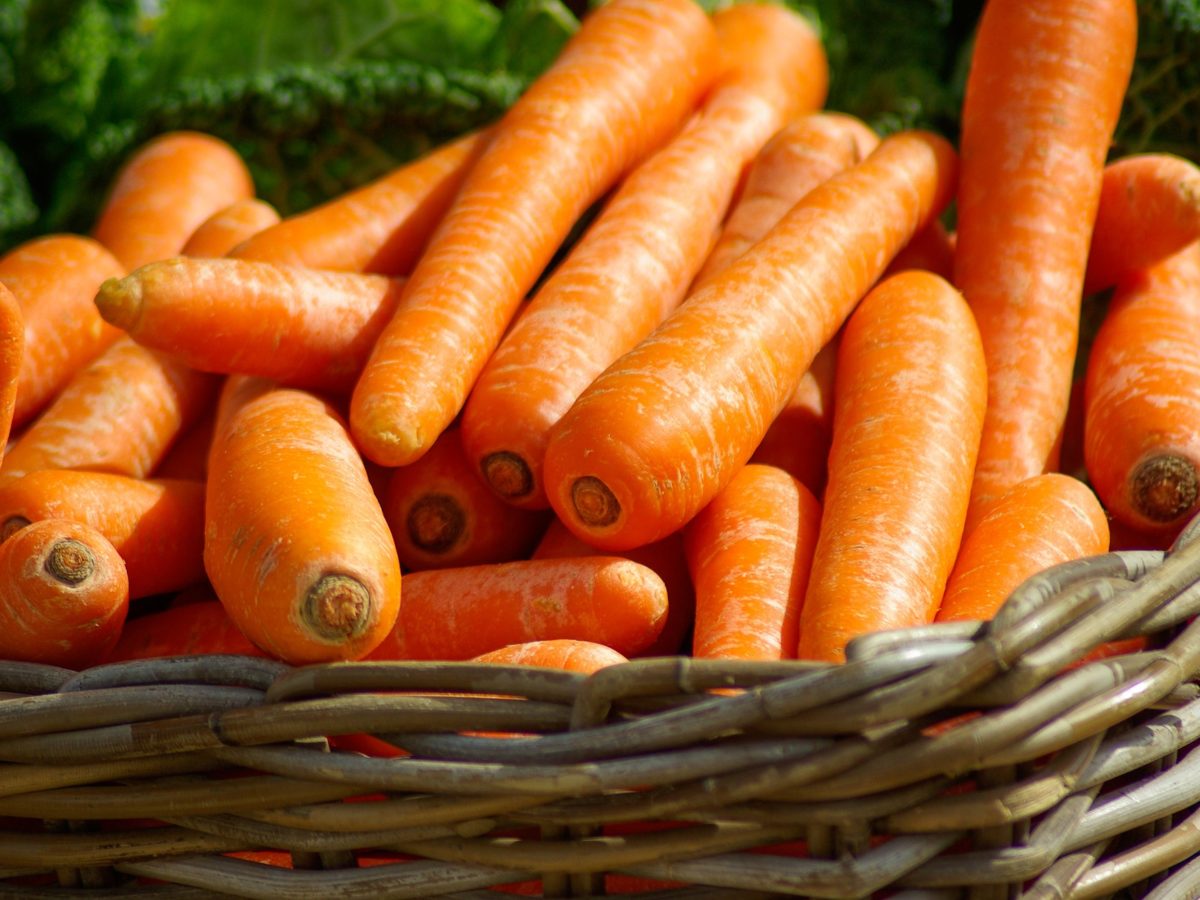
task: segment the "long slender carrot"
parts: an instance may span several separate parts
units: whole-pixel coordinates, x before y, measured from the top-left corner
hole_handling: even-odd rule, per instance
[[[962,171],[959,185],[954,279],[976,315],[988,360],[988,410],[968,519],[968,532],[990,502],[1020,480],[1053,469],[1052,455],[1066,412],[1078,335],[1083,280],[1092,228],[1096,218],[1104,161],[1128,82],[1136,44],[1135,0],[1083,0],[1065,5],[1054,0],[991,0],[984,9],[977,33],[961,116]]]
[[[254,184],[244,163],[232,147],[211,135],[184,131],[158,135],[137,150],[118,172],[91,235],[109,249],[128,271],[145,264],[179,254],[191,234],[211,215],[239,200],[254,197]]]
[[[13,421],[20,375],[23,363],[25,339],[24,317],[18,301],[9,289],[0,282],[0,448],[7,448]]]
[[[120,338],[70,381],[47,410],[20,435],[0,464],[0,476],[14,476],[45,468],[81,468],[144,477],[152,471],[176,437],[203,413],[214,397],[219,382],[214,376],[194,371],[177,360],[138,345],[128,337]]]
[[[125,569],[121,558],[105,538],[89,526],[66,520],[48,519],[27,526],[0,544],[0,656],[7,659],[82,669],[99,661],[117,641],[128,611],[129,597]]]
[[[120,335],[120,331],[104,322],[92,304],[96,291],[105,279],[124,275],[123,267],[102,245],[88,238],[64,234],[37,238],[15,248],[0,258],[0,282],[11,291],[19,303],[24,322],[24,349],[13,415],[13,428],[19,428],[41,411],[73,376]]]
[[[602,213],[529,304],[482,371],[463,410],[462,433],[467,452],[496,492],[519,507],[548,507],[540,472],[549,430],[593,379],[646,335],[678,304],[708,253],[742,173],[767,140],[796,113],[818,107],[826,94],[827,64],[816,35],[802,17],[781,7],[750,4],[731,7],[714,16],[724,69],[697,116],[675,140],[628,176]]]
[[[512,665],[523,665],[558,669],[590,674],[603,668],[629,661],[624,655],[602,644],[579,640],[554,639],[507,645],[480,655],[472,661]]]
[[[203,580],[204,483],[178,479],[139,479],[123,475],[65,469],[48,469],[30,472],[20,478],[0,480],[0,541],[29,522],[52,518],[81,522],[95,529],[111,542],[126,564],[131,600],[178,590]]]
[[[210,580],[233,620],[260,648],[292,665],[362,657],[378,644],[393,627],[400,602],[400,571],[393,540],[360,458],[343,423],[331,407],[311,394],[292,389],[260,390],[251,378],[242,380],[248,389],[238,398],[236,381],[226,386],[210,457],[206,499],[205,564]]]
[[[293,386],[335,392],[349,391],[401,295],[403,281],[378,275],[326,271],[245,260],[176,258],[146,265],[124,278],[104,282],[94,300],[104,319],[123,328],[138,342],[170,354],[201,371],[257,375]]]
[[[183,605],[132,617],[126,621],[119,639],[102,661],[106,663],[171,656],[206,654],[236,654],[262,657],[268,655],[246,637],[233,621],[222,604],[215,599]]]
[[[1027,578],[1052,565],[1109,550],[1109,531],[1105,511],[1091,489],[1074,477],[1058,473],[1046,473],[1017,484],[992,505],[973,531],[964,538],[936,617],[936,621],[990,620],[1010,594]]]
[[[229,253],[230,257],[333,270],[376,273],[395,276],[409,274],[439,220],[445,213],[468,171],[487,142],[486,131],[467,135],[435,149],[415,161],[404,164],[386,176],[307,211],[290,217],[243,242]]]
[[[800,612],[808,581],[821,515],[821,506],[811,492],[787,472],[771,466],[748,464],[684,529],[685,547],[696,594],[696,611],[692,655],[698,658],[770,660],[795,658]]]
[[[905,132],[886,138],[866,160],[809,192],[773,230],[712,281],[692,294],[657,330],[595,380],[553,429],[543,465],[548,495],[561,520],[590,543],[614,551],[657,540],[682,526],[732,478],[752,453],[814,359],[902,245],[949,201],[955,178],[955,153],[946,140],[927,132]]]
[[[848,640],[867,631],[929,623],[935,616],[962,537],[972,477],[986,406],[986,371],[978,328],[962,296],[940,277],[914,269],[885,279],[865,298],[848,321],[840,343],[829,480],[809,584],[801,612],[798,657],[840,662]]]
[[[202,257],[221,257],[254,235],[280,222],[279,214],[270,204],[256,198],[248,198],[236,201],[229,206],[216,212],[199,225],[181,248],[180,255]]]
[[[1178,528],[1200,505],[1200,433],[1195,426],[1200,414],[1200,372],[1196,351],[1200,337],[1200,244],[1196,242],[1143,273],[1122,283],[1114,294],[1091,349],[1087,365],[1085,391],[1084,460],[1091,483],[1113,517],[1136,529],[1157,532]]]
[[[415,268],[401,304],[377,342],[352,395],[350,427],[365,455],[381,465],[404,465],[423,454],[460,411],[470,389],[520,304],[580,215],[626,171],[666,141],[686,117],[712,77],[715,40],[711,20],[690,0],[615,0],[591,12],[554,63],[504,115]]]

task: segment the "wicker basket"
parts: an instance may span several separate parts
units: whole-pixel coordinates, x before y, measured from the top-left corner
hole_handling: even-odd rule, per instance
[[[0,814],[0,897],[497,897],[493,885],[554,897],[623,891],[660,898],[745,898],[769,896],[939,898],[1200,897],[1200,672],[1200,551],[1199,528],[1189,528],[1169,552],[1118,552],[1050,569],[1021,586],[990,626],[964,623],[872,635],[855,643],[848,664],[731,664],[672,657],[633,661],[586,677],[556,671],[459,663],[336,664],[294,669],[261,659],[211,656],[127,663],[78,672],[9,662],[0,671]],[[1105,658],[1096,646],[1142,635],[1144,645]],[[362,749],[402,749],[390,757]]]

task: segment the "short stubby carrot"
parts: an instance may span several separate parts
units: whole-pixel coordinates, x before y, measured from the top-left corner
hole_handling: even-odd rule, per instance
[[[955,183],[956,159],[950,143],[928,132],[910,131],[889,136],[865,161],[815,187],[763,238],[720,274],[694,292],[653,333],[609,367],[586,390],[552,430],[544,462],[548,496],[560,519],[585,540],[610,551],[626,549],[659,539],[681,527],[721,489],[746,462],[820,350],[831,339],[901,246],[948,203]]]
[[[218,138],[197,132],[179,131],[158,135],[136,150],[118,172],[91,235],[110,250],[128,271],[150,262],[178,255],[192,233],[213,214],[235,202],[254,196],[254,185],[247,166],[232,147]]]
[[[968,532],[989,503],[1018,481],[1053,469],[1053,452],[1066,414],[1078,337],[1083,282],[1091,234],[1096,217],[1104,163],[1128,83],[1136,45],[1135,0],[1080,0],[1066,5],[1053,0],[993,0],[986,5],[979,24],[962,108],[960,149],[963,165],[958,192],[954,281],[976,315],[988,361],[988,410],[968,518]]]
[[[119,326],[141,344],[166,352],[200,371],[260,376],[291,386],[333,392],[348,392],[400,297],[404,282],[384,276],[328,271],[244,260],[177,257],[146,265],[123,278],[104,282],[94,300],[104,320]]]
[[[312,209],[291,216],[242,242],[228,253],[229,257],[331,270],[375,273],[394,276],[409,274],[434,229],[447,210],[468,171],[486,144],[487,132],[474,132],[445,144],[373,182],[332,199]]]
[[[783,470],[767,465],[749,464],[684,528],[684,543],[697,598],[692,653],[696,658],[762,660],[795,659],[800,613],[808,582],[821,516],[821,505],[806,487]]]
[[[106,539],[90,526],[66,520],[48,519],[28,525],[0,544],[0,658],[82,669],[98,663],[118,639],[128,612],[129,598],[125,568],[120,556]]]
[[[1198,241],[1148,270],[1123,282],[1115,291],[1088,358],[1085,387],[1084,461],[1091,483],[1113,517],[1138,530],[1156,532],[1179,528],[1200,506],[1200,364],[1196,350],[1200,343],[1200,245]]]
[[[13,421],[20,375],[24,353],[25,334],[23,313],[15,296],[0,282],[0,448],[7,448]]]
[[[20,428],[42,410],[74,375],[121,335],[119,330],[103,321],[92,301],[102,281],[125,274],[124,268],[102,245],[86,237],[63,234],[36,238],[15,248],[0,258],[0,283],[9,289],[18,301],[24,321],[24,348],[13,415],[13,428]]]
[[[108,663],[173,656],[209,654],[230,654],[263,657],[268,655],[246,637],[235,624],[222,604],[215,599],[191,603],[133,617],[127,620],[119,639],[102,661]]]
[[[306,391],[278,388],[225,394],[226,408],[220,412],[209,463],[206,499],[205,567],[216,593],[239,628],[268,653],[294,665],[360,658],[381,642],[394,625],[400,602],[400,571],[393,540],[361,460],[341,419],[329,405]]]
[[[254,198],[247,198],[236,202],[215,213],[199,225],[181,248],[180,255],[202,257],[221,257],[249,238],[281,221],[277,211],[267,202]]]
[[[973,531],[964,538],[936,617],[936,621],[991,620],[1009,595],[1027,578],[1055,564],[1106,552],[1109,548],[1109,531],[1106,513],[1092,490],[1079,479],[1060,473],[1048,473],[1022,481],[995,502],[983,516]]]
[[[714,76],[715,36],[709,17],[691,0],[615,0],[592,11],[553,63],[504,114],[414,269],[402,303],[382,333],[355,388],[350,409],[351,428],[364,455],[380,465],[403,465],[421,456],[461,410],[470,389],[524,299],[580,216],[628,170],[673,136]]]
[[[603,668],[629,661],[626,657],[609,647],[590,641],[558,639],[508,645],[476,657],[473,661],[507,665],[522,665],[558,669],[590,674]]]
[[[972,477],[986,408],[986,371],[979,332],[964,298],[939,276],[912,269],[886,279],[870,292],[847,322],[839,348],[833,436],[829,460],[829,478],[810,578],[801,613],[798,658],[842,662],[848,640],[867,632],[931,622],[935,616],[962,539]]]

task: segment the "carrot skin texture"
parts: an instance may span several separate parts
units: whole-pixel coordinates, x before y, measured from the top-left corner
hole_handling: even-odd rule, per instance
[[[962,296],[940,277],[913,269],[884,280],[864,299],[846,325],[839,349],[833,437],[829,461],[829,478],[810,579],[801,614],[798,658],[843,662],[847,641],[869,631],[929,623],[935,616],[962,537],[972,477],[986,406],[986,371],[980,338],[973,318]]]
[[[931,272],[949,281],[953,280],[954,252],[954,244],[950,234],[940,220],[934,220],[918,232],[906,246],[900,250],[886,271],[884,277],[909,269],[918,269]]]
[[[622,550],[654,541],[680,528],[720,490],[747,461],[815,358],[902,245],[948,203],[955,177],[955,152],[943,138],[924,132],[905,132],[885,139],[868,159],[814,189],[766,236],[710,282],[693,293],[657,330],[600,375],[553,428],[544,463],[548,495],[559,518],[586,541],[607,550]]]
[[[118,172],[91,236],[108,248],[126,269],[130,271],[152,261],[178,255],[190,236],[208,217],[235,202],[254,197],[254,185],[245,164],[231,146],[210,135],[183,131],[158,135],[134,152]]]
[[[990,620],[1010,594],[1027,578],[1054,564],[1106,552],[1109,548],[1109,532],[1106,514],[1095,494],[1079,479],[1059,473],[1049,473],[1022,481],[992,505],[973,531],[964,538],[935,621]]]
[[[0,282],[0,448],[7,447],[15,410],[20,374],[23,362],[25,338],[24,317],[19,303],[14,295]]]
[[[415,268],[401,304],[379,338],[354,391],[350,411],[351,428],[365,456],[382,465],[403,465],[419,457],[460,412],[472,385],[526,295],[580,215],[626,171],[667,140],[690,112],[712,76],[715,41],[711,20],[690,0],[617,0],[593,11],[553,64],[503,116]]]
[[[22,244],[0,258],[0,282],[16,296],[24,321],[24,349],[13,414],[13,429],[22,427],[47,405],[79,369],[95,358],[120,335],[120,331],[102,320],[92,302],[99,285],[108,278],[125,275],[124,267],[102,245],[88,238],[64,234],[38,238]]]
[[[221,257],[257,233],[279,222],[280,218],[276,210],[269,204],[255,197],[237,201],[213,214],[198,226],[181,249],[180,254],[185,256],[206,257]]]
[[[151,472],[151,477],[204,481],[207,477],[207,462],[215,426],[215,399],[206,412],[177,438],[161,461]]]
[[[262,657],[267,655],[240,631],[220,602],[214,599],[191,603],[131,618],[126,622],[120,638],[102,662],[107,663],[172,656],[207,654],[233,654]]]
[[[988,411],[967,524],[968,532],[990,502],[1019,481],[1055,468],[1053,456],[1068,404],[1088,250],[1097,211],[1104,162],[1129,79],[1136,43],[1136,12],[1134,0],[1083,0],[1068,5],[1038,0],[994,0],[986,5],[979,26],[962,110],[961,159],[954,280],[976,315],[988,360]]]
[[[590,674],[602,668],[628,661],[626,657],[609,647],[594,642],[559,639],[509,645],[477,656],[473,661],[509,665],[524,665],[551,668]]]
[[[208,468],[204,565],[217,594],[238,627],[269,654],[295,665],[360,658],[377,645],[394,626],[400,602],[400,572],[393,541],[361,460],[342,421],[328,404],[302,391],[282,388],[247,392],[240,398],[227,392],[228,405],[219,416]],[[245,381],[250,388],[259,388],[251,378]]]

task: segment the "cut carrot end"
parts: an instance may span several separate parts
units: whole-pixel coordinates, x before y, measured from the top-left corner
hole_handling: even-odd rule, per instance
[[[90,578],[95,570],[95,558],[90,549],[80,541],[72,539],[63,539],[52,546],[47,555],[43,566],[46,572],[58,581],[71,586],[77,586]]]
[[[603,527],[613,524],[619,518],[621,510],[620,503],[610,489],[599,479],[593,476],[583,476],[576,479],[572,486],[572,503],[576,514],[583,523],[592,527]]]
[[[533,477],[531,469],[522,457],[510,451],[498,451],[489,454],[482,459],[481,467],[486,480],[495,492],[502,497],[509,499],[523,498],[533,491]]]
[[[143,301],[141,281],[136,278],[109,278],[102,283],[94,301],[101,317],[107,322],[126,331],[131,330],[141,316]]]
[[[0,525],[0,543],[6,540],[17,532],[32,523],[32,521],[22,516],[11,516]]]
[[[1132,505],[1137,512],[1154,522],[1164,524],[1170,523],[1180,518],[1192,508],[1200,494],[1200,479],[1193,464],[1185,458],[1172,454],[1164,454],[1151,457],[1139,463],[1131,474]]]
[[[342,641],[356,636],[363,632],[370,617],[371,599],[368,589],[358,580],[347,575],[331,574],[320,578],[306,593],[300,611],[301,622],[319,638],[331,641]]]
[[[447,494],[428,494],[414,503],[410,509],[406,521],[409,537],[415,546],[430,553],[439,554],[448,552],[462,539],[466,526],[466,515],[460,504]]]

